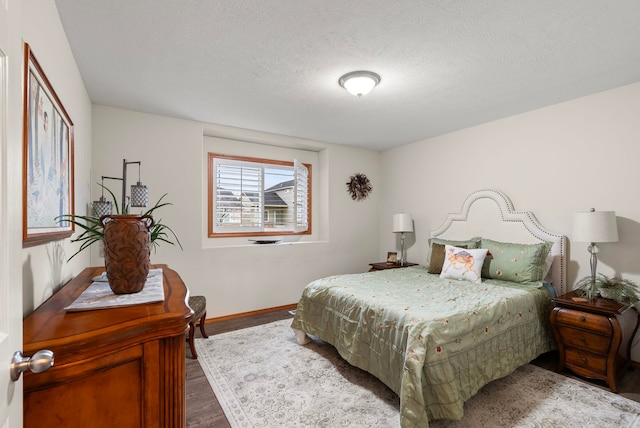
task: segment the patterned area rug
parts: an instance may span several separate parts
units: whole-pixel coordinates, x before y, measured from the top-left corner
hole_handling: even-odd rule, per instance
[[[297,345],[289,319],[196,340],[199,361],[232,427],[399,427],[399,401],[396,395],[370,374],[353,367],[341,359],[333,347],[318,340],[304,346]],[[640,404],[604,390],[532,365],[525,365],[508,377],[489,384],[465,404],[465,418],[460,421],[432,421],[430,427],[483,427],[611,427],[640,428]]]

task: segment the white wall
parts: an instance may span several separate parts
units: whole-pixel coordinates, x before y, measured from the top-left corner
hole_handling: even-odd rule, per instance
[[[76,211],[80,212],[89,200],[89,176],[92,146],[91,135],[91,114],[92,106],[71,51],[53,0],[22,0],[22,20],[21,31],[23,40],[29,44],[38,61],[74,124],[75,148],[74,152],[75,168],[75,199]],[[89,255],[80,255],[67,264],[65,260],[75,252],[68,239],[33,247],[22,250],[23,300],[23,312],[27,314],[44,301],[57,289],[89,264]],[[14,162],[22,162],[22,155]]]
[[[369,262],[377,261],[378,247],[377,227],[380,193],[377,189],[381,182],[378,152],[320,143],[298,139],[129,111],[103,106],[93,106],[93,183],[98,182],[102,175],[121,177],[123,159],[142,162],[142,181],[150,188],[150,201],[155,202],[163,193],[168,193],[167,200],[175,204],[160,211],[163,222],[178,234],[185,251],[163,244],[151,258],[153,263],[166,263],[180,274],[192,293],[207,296],[208,318],[258,310],[296,303],[304,286],[312,280],[332,274],[367,271]],[[313,226],[315,241],[264,246],[236,242],[213,249],[206,237],[205,198],[206,169],[204,135],[317,151],[319,166],[314,169]],[[347,179],[356,172],[366,173],[373,182],[374,190],[370,198],[361,202],[352,201],[346,191]],[[104,263],[95,250],[92,255],[93,265]],[[137,177],[137,167],[131,167],[128,174]],[[94,186],[93,198],[99,197],[98,186]],[[117,181],[112,185],[104,184],[115,190],[120,185]]]
[[[383,189],[379,228],[381,239],[379,258],[394,246],[393,236],[388,232],[391,215],[399,208],[413,215],[416,229],[415,241],[408,251],[408,261],[421,262],[425,261],[428,230],[439,227],[448,212],[459,212],[463,201],[473,191],[485,188],[495,188],[509,195],[517,210],[532,211],[544,226],[571,239],[573,212],[591,209],[617,211],[620,242],[600,244],[598,271],[610,275],[619,275],[640,283],[640,264],[636,263],[640,252],[640,128],[640,82],[627,86],[581,98],[386,151],[382,155]],[[569,287],[579,279],[590,274],[588,244],[570,242],[568,278]],[[640,336],[636,336],[632,356],[635,361],[640,361]]]

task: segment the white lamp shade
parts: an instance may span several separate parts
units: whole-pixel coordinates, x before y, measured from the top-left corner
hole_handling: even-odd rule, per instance
[[[104,215],[110,215],[112,212],[112,204],[110,201],[106,201],[103,196],[98,200],[93,202],[94,215],[97,217],[100,217]]]
[[[147,207],[148,203],[148,189],[146,185],[142,185],[141,181],[136,183],[138,184],[132,185],[130,191],[131,197],[130,201],[131,207]]]
[[[394,214],[393,219],[393,233],[408,232],[412,232],[414,231],[413,227],[413,223],[411,215],[406,213],[401,213],[397,214]]]
[[[587,242],[591,243],[606,242],[614,242],[618,241],[618,233],[615,211],[591,211],[589,212],[578,212],[574,214],[573,227],[573,240],[577,242]]]
[[[343,87],[350,93],[356,96],[360,97],[369,93],[374,87],[380,83],[380,77],[378,74],[368,71],[355,71],[343,75],[339,80],[339,84]]]
[[[373,89],[376,84],[374,80],[367,76],[361,76],[357,77],[353,77],[344,82],[345,89],[354,95],[359,96],[365,95],[369,93]]]

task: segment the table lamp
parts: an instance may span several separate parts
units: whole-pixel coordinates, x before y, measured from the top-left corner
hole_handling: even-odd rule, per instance
[[[400,213],[398,214],[394,214],[393,219],[393,233],[401,233],[401,246],[400,265],[404,266],[406,262],[404,243],[405,237],[405,233],[414,232],[413,221],[411,215],[406,213]]]
[[[574,214],[573,229],[573,240],[577,242],[589,242],[588,252],[590,252],[591,286],[587,296],[591,299],[598,292],[595,288],[595,281],[597,270],[597,254],[599,250],[595,242],[618,242],[618,235],[615,211],[597,211],[593,208],[587,212],[578,212]]]

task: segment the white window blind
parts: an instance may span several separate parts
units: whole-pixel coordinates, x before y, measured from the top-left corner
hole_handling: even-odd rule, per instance
[[[238,231],[261,230],[263,226],[263,191],[263,172],[261,168],[245,162],[221,159],[215,159],[215,224],[222,231]]]
[[[294,162],[294,184],[295,206],[295,221],[293,226],[295,232],[302,232],[308,230],[308,220],[309,216],[308,209],[308,175],[308,169],[296,159]]]

